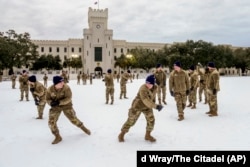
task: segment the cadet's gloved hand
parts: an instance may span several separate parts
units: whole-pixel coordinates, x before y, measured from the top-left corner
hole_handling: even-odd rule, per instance
[[[53,107],[58,106],[59,105],[59,101],[53,101],[49,104]]]
[[[162,105],[157,105],[156,108],[158,111],[161,111],[163,107]]]
[[[200,80],[200,83],[203,83],[204,81],[205,80]]]
[[[213,95],[216,95],[217,91],[216,89],[213,89]]]
[[[174,96],[174,92],[172,91],[170,91],[171,96],[175,97]]]
[[[35,99],[35,105],[39,105],[39,100]]]
[[[192,86],[190,90],[191,91],[193,91],[194,87]]]
[[[186,90],[186,95],[188,96],[190,91],[188,90]]]
[[[35,90],[35,88],[30,88],[30,92],[33,93]]]

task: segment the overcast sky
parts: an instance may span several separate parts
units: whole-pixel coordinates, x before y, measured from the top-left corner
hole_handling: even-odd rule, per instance
[[[122,40],[126,40],[129,42],[150,42],[163,43],[184,42],[187,40],[202,40],[216,44],[229,44],[235,46],[241,46],[250,47],[250,0],[153,0],[99,0],[99,4],[99,9],[103,9],[108,8],[108,28],[113,30],[113,39]],[[26,32],[30,33],[31,39],[52,40],[66,40],[70,38],[83,38],[83,29],[88,27],[88,7],[98,8],[94,3],[97,0],[4,0],[0,0],[0,31],[5,32],[12,29],[18,33],[22,33]]]

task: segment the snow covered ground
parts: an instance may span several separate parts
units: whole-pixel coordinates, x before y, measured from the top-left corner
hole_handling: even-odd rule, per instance
[[[69,84],[73,93],[73,106],[78,117],[92,132],[91,136],[86,135],[78,128],[71,124],[63,114],[59,118],[58,125],[63,141],[56,145],[50,144],[54,138],[50,131],[47,123],[49,106],[46,105],[43,120],[36,120],[37,112],[34,102],[30,93],[30,101],[19,102],[20,96],[19,85],[17,82],[16,89],[11,89],[11,81],[4,81],[0,83],[0,93],[1,97],[0,108],[0,167],[95,167],[101,166],[106,167],[136,167],[136,150],[250,150],[250,110],[248,97],[250,94],[250,77],[221,77],[220,83],[221,89],[218,95],[218,117],[209,117],[204,113],[208,110],[208,106],[200,102],[197,105],[197,109],[193,110],[187,107],[185,111],[185,120],[181,122],[177,121],[177,111],[174,99],[167,93],[167,103],[161,112],[154,110],[156,121],[155,128],[152,134],[157,140],[154,144],[144,140],[146,121],[142,114],[133,128],[126,134],[124,143],[119,143],[117,137],[123,124],[126,120],[130,105],[144,79],[139,79],[127,84],[128,99],[119,100],[120,86],[115,80],[115,98],[114,105],[105,105],[105,87],[103,82],[99,79],[94,79],[92,85],[77,85],[75,80],[71,80]],[[50,80],[48,85],[52,84]]]

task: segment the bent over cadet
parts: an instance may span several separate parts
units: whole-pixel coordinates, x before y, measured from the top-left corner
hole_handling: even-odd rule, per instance
[[[187,97],[189,94],[190,84],[189,80],[188,75],[182,68],[181,70],[181,63],[178,61],[174,63],[174,71],[171,72],[169,79],[169,89],[171,96],[173,96],[175,99],[178,113],[179,119],[178,117],[178,121],[182,121],[184,118],[184,110],[186,106]]]
[[[64,79],[60,76],[55,76],[54,75],[53,80],[54,85],[50,86],[47,91],[46,98],[47,103],[51,106],[50,110],[49,111],[49,119],[48,123],[51,131],[55,138],[52,144],[56,144],[60,142],[62,138],[59,133],[59,130],[57,124],[58,119],[62,111],[63,111],[64,115],[71,121],[71,123],[82,129],[85,133],[89,135],[91,134],[90,130],[86,128],[82,122],[78,119],[74,110],[72,106],[73,106],[72,101],[72,93],[70,87],[66,84],[64,84]]]
[[[135,124],[139,117],[141,113],[143,113],[147,121],[146,128],[145,140],[152,142],[155,142],[156,140],[152,135],[151,137],[151,133],[154,128],[155,122],[155,118],[153,112],[153,108],[158,109],[156,110],[161,111],[163,107],[164,106],[155,104],[155,98],[157,91],[157,87],[155,84],[155,79],[154,75],[149,75],[146,79],[146,83],[141,86],[135,98],[132,103],[132,105],[129,110],[128,117],[127,121],[124,123],[121,129],[121,132],[118,137],[119,142],[124,142],[124,136],[134,124]]]
[[[42,83],[38,82],[35,75],[33,75],[29,77],[30,90],[34,99],[35,103],[36,107],[37,105],[38,117],[35,119],[43,119],[43,113],[46,103],[46,88]]]

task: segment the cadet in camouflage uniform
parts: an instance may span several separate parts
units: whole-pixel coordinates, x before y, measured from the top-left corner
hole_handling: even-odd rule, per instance
[[[86,75],[83,71],[82,78],[83,85],[86,85],[87,83],[87,73]]]
[[[16,81],[17,76],[13,73],[12,73],[11,77],[12,85],[12,89],[15,89]]]
[[[210,72],[207,83],[208,102],[209,106],[209,111],[205,113],[208,114],[209,114],[210,117],[217,116],[218,116],[218,112],[217,95],[218,91],[220,91],[220,87],[219,83],[220,77],[219,73],[215,67],[214,63],[213,62],[209,62],[208,64],[209,72]]]
[[[189,105],[186,107],[191,107],[191,109],[196,109],[197,97],[197,89],[199,85],[199,81],[198,74],[195,69],[195,67],[193,64],[192,67],[191,65],[189,69],[190,79],[190,93],[188,97],[189,97]]]
[[[171,96],[173,96],[175,99],[177,107],[178,113],[178,117],[179,115],[178,121],[182,121],[184,118],[184,110],[186,105],[187,97],[189,94],[190,84],[189,80],[188,75],[182,68],[181,70],[181,65],[179,61],[178,61],[174,63],[174,71],[171,72],[169,79],[169,89]]]
[[[93,82],[93,77],[91,73],[89,77],[90,82],[91,86]]]
[[[44,81],[44,86],[47,87],[47,83],[48,77],[45,72],[43,79]]]
[[[162,70],[162,66],[161,64],[157,64],[156,68],[156,72],[154,74],[156,79],[156,83],[158,88],[157,92],[159,104],[161,104],[161,100],[164,104],[168,104],[166,102],[166,82],[167,78],[166,73]]]
[[[146,83],[141,86],[134,100],[133,100],[131,108],[129,109],[128,118],[126,122],[122,125],[121,132],[118,137],[119,142],[124,142],[124,136],[134,124],[135,124],[139,117],[141,113],[143,113],[147,121],[146,128],[145,140],[152,142],[155,142],[156,140],[155,138],[151,136],[151,132],[154,128],[155,122],[155,118],[153,112],[153,108],[157,109],[159,111],[164,107],[161,105],[156,105],[155,102],[155,98],[157,91],[157,86],[153,84],[155,84],[155,79],[154,75],[149,75],[146,79]]]
[[[35,103],[36,107],[37,105],[38,117],[35,119],[43,119],[43,112],[45,107],[46,101],[46,88],[42,83],[38,82],[35,75],[33,75],[29,77],[30,90],[34,99]]]
[[[121,73],[120,88],[120,98],[121,100],[123,96],[126,100],[127,98],[126,94],[127,92],[126,85],[128,80],[130,76],[130,70],[127,70],[127,72],[123,73],[123,70]]]
[[[200,76],[200,81],[198,93],[199,95],[199,100],[201,103],[202,99],[202,94],[204,93],[205,100],[204,104],[207,104],[207,97],[206,84],[209,73],[209,71],[207,67],[205,68],[205,72],[201,70],[201,66],[202,67],[200,63],[198,63],[197,67],[198,73]]]
[[[26,101],[29,101],[29,90],[28,77],[29,77],[26,70],[23,70],[22,76],[21,74],[19,77],[19,82],[20,86],[19,89],[20,87],[21,96],[20,101],[24,101],[23,100],[24,95],[25,93]]]
[[[81,76],[81,72],[79,72],[77,76],[77,85],[81,84],[80,83]]]
[[[51,107],[49,111],[49,119],[48,123],[51,131],[55,138],[52,144],[56,144],[60,142],[62,138],[59,133],[59,130],[57,124],[58,119],[61,113],[62,111],[66,117],[71,121],[71,123],[82,129],[85,133],[89,135],[91,134],[90,130],[85,127],[82,122],[78,119],[74,110],[72,106],[73,106],[72,101],[72,93],[70,87],[66,84],[64,84],[63,78],[60,76],[55,76],[54,75],[53,80],[54,85],[50,86],[47,91],[46,97],[46,101]]]
[[[111,100],[111,102],[110,104],[112,105],[114,101],[114,82],[113,77],[111,73],[112,73],[112,70],[110,69],[108,69],[104,79],[102,80],[105,82],[106,90],[106,104],[110,103],[109,102],[109,96]]]
[[[62,70],[62,72],[61,76],[64,80],[65,83],[68,83],[69,82],[69,78],[67,72],[67,71]]]

